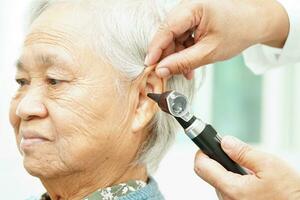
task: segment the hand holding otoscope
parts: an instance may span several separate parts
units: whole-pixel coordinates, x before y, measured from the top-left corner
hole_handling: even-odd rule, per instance
[[[299,37],[300,7],[297,0],[267,0],[263,1],[255,0],[236,1],[226,0],[222,1],[212,0],[183,1],[172,9],[161,25],[150,43],[145,61],[146,66],[157,64],[156,72],[159,77],[168,77],[175,74],[183,74],[188,80],[193,77],[193,69],[212,63],[228,59],[240,53],[251,46],[258,44],[263,44],[284,49],[275,60],[269,58],[274,54],[273,49],[261,52],[262,47],[254,47],[251,52],[245,52],[248,57],[248,67],[257,72],[264,72],[279,61],[283,65],[282,61],[289,63],[298,63],[300,58],[299,49]],[[209,158],[200,151],[196,154],[195,165],[195,172],[200,177],[219,191],[220,197],[225,200],[300,200],[300,174],[285,162],[273,155],[257,150],[233,137],[224,137],[221,142],[212,127],[208,127],[204,132],[206,125],[196,120],[199,128],[193,129],[192,134],[189,135],[200,148],[213,159]],[[236,163],[250,170],[251,174],[243,175],[244,171]],[[180,117],[176,119],[185,127],[186,121]],[[168,109],[165,101],[161,108],[167,108],[164,111],[173,115]],[[161,96],[151,95],[158,103]],[[186,133],[192,133],[186,129]],[[201,135],[206,137],[199,139]],[[230,171],[237,171],[237,174]]]
[[[238,199],[249,200],[300,200],[300,177],[299,173],[291,168],[286,163],[272,155],[267,153],[261,152],[252,148],[248,145],[237,140],[233,140],[227,137],[222,140],[212,126],[206,124],[192,115],[188,107],[188,102],[185,96],[175,91],[171,91],[161,94],[157,94],[149,93],[148,96],[156,102],[163,111],[175,117],[175,118],[185,130],[185,132],[202,151],[212,159],[207,158],[200,152],[196,155],[195,168],[196,173],[204,180],[217,189],[219,200],[234,200]],[[253,173],[249,174],[236,163],[237,162],[250,169]],[[227,143],[226,148],[223,143]],[[234,158],[235,162],[230,158]]]
[[[187,98],[183,95],[175,91],[169,91],[162,94],[149,93],[148,96],[156,102],[163,111],[173,116],[179,123],[185,131],[185,132],[194,143],[207,155],[218,162],[228,170],[235,173],[243,175],[247,174],[245,170],[230,159],[222,149],[220,144],[221,140],[220,137],[212,126],[204,123],[203,121],[197,118],[190,112]]]

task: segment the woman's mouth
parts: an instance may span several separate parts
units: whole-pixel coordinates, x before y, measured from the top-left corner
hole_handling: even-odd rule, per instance
[[[38,133],[33,131],[21,131],[21,135],[22,137],[20,143],[20,148],[23,150],[42,143],[49,142],[50,140]]]

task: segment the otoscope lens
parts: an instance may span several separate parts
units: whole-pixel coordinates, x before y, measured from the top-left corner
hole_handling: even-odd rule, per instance
[[[176,98],[173,103],[172,105],[172,109],[175,114],[179,115],[186,109],[187,103],[185,98],[183,97],[176,97]]]

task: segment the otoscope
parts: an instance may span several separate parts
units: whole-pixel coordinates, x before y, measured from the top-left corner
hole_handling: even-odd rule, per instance
[[[157,103],[161,110],[173,116],[177,120],[184,130],[187,136],[207,155],[219,163],[225,168],[229,171],[239,174],[243,175],[247,174],[245,170],[232,160],[228,156],[221,148],[221,137],[217,133],[215,129],[210,125],[205,123],[200,119],[195,117],[190,111],[187,97],[180,93],[175,91],[170,91],[160,94],[148,93],[148,97],[155,101]]]

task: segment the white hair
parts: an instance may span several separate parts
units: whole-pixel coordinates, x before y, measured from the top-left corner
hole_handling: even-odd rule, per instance
[[[94,20],[90,22],[94,30],[90,36],[91,38],[93,47],[100,56],[105,56],[112,66],[121,71],[131,81],[138,77],[143,71],[145,67],[144,62],[149,42],[163,19],[166,12],[176,1],[170,0],[171,4],[167,3],[166,0],[71,0],[39,0],[33,2],[30,20],[30,24],[44,11],[52,5],[61,2],[68,2],[77,3],[76,5],[85,7]],[[159,111],[152,120],[150,129],[151,133],[147,141],[143,147],[139,155],[138,162],[145,164],[150,174],[154,172],[157,168],[159,163],[174,140],[178,128],[177,123],[174,119],[165,113]],[[188,81],[182,76],[173,76],[167,83],[167,89],[181,92],[187,96],[191,100],[193,94],[195,89],[195,85],[194,81]]]

